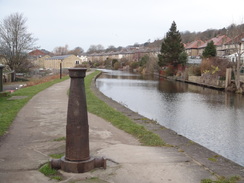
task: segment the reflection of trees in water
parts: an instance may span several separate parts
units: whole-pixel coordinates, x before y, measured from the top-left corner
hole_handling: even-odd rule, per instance
[[[165,94],[165,96],[173,98],[177,98],[177,93],[182,93],[189,92],[201,95],[202,96],[198,99],[200,100],[200,98],[202,102],[205,102],[211,104],[212,106],[216,106],[223,105],[227,107],[242,108],[244,107],[244,97],[241,95],[237,95],[232,93],[228,93],[223,91],[208,88],[200,86],[176,81],[172,81],[164,79],[160,79],[158,85],[158,90],[163,93]]]
[[[227,93],[223,91],[208,88],[196,85],[184,83],[184,82],[173,81],[161,78],[158,81],[157,89],[162,93],[164,94],[166,100],[169,101],[177,100],[178,97],[177,93],[184,93],[188,92],[198,94],[200,95],[199,100],[201,100],[201,102],[205,102],[208,103],[213,106],[218,106],[223,105],[227,107],[242,108],[244,107],[244,98],[242,95],[238,95],[231,93]],[[152,81],[153,80],[158,80],[151,76],[145,76],[127,72],[116,71],[112,71],[112,73],[103,73],[99,78],[119,79],[140,80],[148,80]],[[149,82],[147,83],[143,83],[143,87],[144,86],[148,88],[150,87],[154,87],[156,83]],[[136,83],[132,83],[133,85],[137,85]],[[138,85],[141,85],[142,83],[138,83]]]
[[[244,108],[244,99],[243,95],[238,94],[226,93],[225,94],[225,106],[228,107],[240,108]]]
[[[158,85],[158,90],[162,91],[160,92],[169,93],[182,93],[187,92],[188,86],[187,84],[180,82],[175,81],[171,81],[164,79],[160,79]]]

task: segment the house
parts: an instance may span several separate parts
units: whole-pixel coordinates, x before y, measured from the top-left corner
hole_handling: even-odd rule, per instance
[[[34,50],[30,52],[29,51],[29,56],[36,57],[41,57],[46,55],[46,53],[40,50],[36,49],[37,50]]]
[[[36,68],[45,68],[45,64],[44,63],[46,59],[51,58],[49,55],[44,55],[46,56],[38,57],[38,58],[33,60],[33,63]]]
[[[228,36],[224,35],[220,35],[220,36],[215,37],[209,40],[203,44],[204,45],[199,46],[199,55],[203,55],[202,54],[205,48],[209,42],[213,41],[214,45],[216,46],[217,56],[222,56],[226,55],[227,50],[226,49],[224,45],[227,42],[231,40]]]
[[[185,45],[185,49],[187,54],[189,55],[187,56],[195,57],[199,56],[199,47],[203,45],[204,44],[206,44],[201,40],[196,40],[194,41],[189,43]]]
[[[137,48],[132,47],[128,47],[118,51],[116,51],[96,53],[88,54],[87,56],[88,60],[93,62],[96,61],[104,61],[108,59],[113,60],[111,59],[115,59],[119,60],[123,58],[124,58],[130,61],[139,61],[140,59],[141,58],[147,54],[148,55],[157,56],[158,52],[159,54],[159,49],[142,48],[136,47]]]
[[[240,34],[227,42],[224,45],[225,49],[227,50],[226,55],[229,55],[237,52],[237,48],[238,50],[241,45],[241,52],[243,52],[244,50],[244,33],[242,33]]]
[[[81,60],[83,62],[88,62],[88,58],[86,54],[82,54],[78,56]]]
[[[81,59],[74,55],[63,55],[59,56],[55,56],[48,58],[44,59],[43,61],[43,65],[45,69],[59,69],[61,64],[62,64],[62,68],[70,68],[74,67],[82,62]]]

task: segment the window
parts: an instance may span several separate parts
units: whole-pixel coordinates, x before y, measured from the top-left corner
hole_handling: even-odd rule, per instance
[[[76,65],[80,64],[80,61],[76,61]]]

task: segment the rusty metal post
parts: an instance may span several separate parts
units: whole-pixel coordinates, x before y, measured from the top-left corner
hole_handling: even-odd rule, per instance
[[[66,134],[66,154],[65,159],[72,161],[84,161],[90,159],[89,152],[89,139],[88,132],[89,130],[87,112],[87,108],[85,92],[84,79],[86,73],[86,69],[70,69],[69,72],[71,79],[69,98],[68,107],[67,119]]]
[[[69,70],[69,74],[71,79],[70,90],[68,105],[67,121],[66,132],[66,151],[65,156],[58,160],[52,160],[50,165],[54,168],[60,168],[66,172],[81,173],[89,171],[95,168],[101,167],[106,168],[106,160],[103,158],[96,158],[90,157],[89,142],[89,129],[87,112],[87,108],[85,92],[84,80],[86,73],[86,69],[80,68],[73,68]]]

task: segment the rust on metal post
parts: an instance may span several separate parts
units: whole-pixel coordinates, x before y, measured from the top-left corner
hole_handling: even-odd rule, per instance
[[[101,167],[106,168],[106,159],[102,158],[98,158],[90,157],[89,142],[89,130],[87,110],[87,106],[85,92],[85,88],[84,79],[86,75],[86,69],[80,68],[73,68],[69,70],[69,75],[71,79],[69,96],[67,117],[66,134],[66,151],[65,156],[58,160],[51,160],[51,164],[52,168],[59,169],[61,168],[63,171],[77,173],[81,173],[89,171],[95,168]]]
[[[79,69],[75,68],[73,69],[69,69],[71,80],[68,107],[67,121],[66,132],[66,154],[65,159],[72,161],[84,161],[90,159],[89,152],[89,128],[88,124],[87,109],[86,98],[85,93],[84,78],[86,74],[86,69]]]

